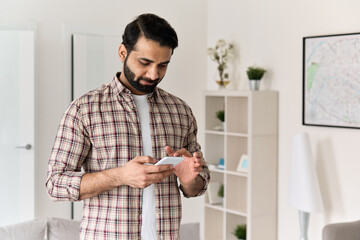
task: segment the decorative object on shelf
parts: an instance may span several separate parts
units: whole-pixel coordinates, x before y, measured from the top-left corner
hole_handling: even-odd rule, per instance
[[[259,90],[260,86],[260,81],[265,73],[267,71],[263,68],[254,66],[250,66],[250,68],[249,66],[246,72],[249,80],[250,91],[251,90]]]
[[[222,198],[224,197],[224,184],[221,184],[218,191],[218,196]]]
[[[236,228],[235,228],[233,233],[237,239],[242,240],[246,240],[246,225],[244,224],[240,225],[237,225]]]
[[[237,167],[237,171],[240,172],[248,172],[248,156],[246,155],[241,155],[241,158]]]
[[[290,206],[291,205],[299,210],[300,232],[300,240],[308,240],[307,234],[310,214],[312,212],[321,212],[323,208],[319,185],[316,174],[310,145],[309,137],[307,133],[302,133],[294,136],[292,144],[292,150],[290,168],[289,199]]]
[[[208,162],[208,166],[209,170],[213,170],[217,168],[217,165],[209,163]]]
[[[220,169],[225,169],[225,162],[224,158],[220,158],[219,160],[218,167]]]
[[[223,198],[218,195],[218,192],[221,186],[221,183],[219,182],[210,182],[208,186],[208,194],[209,204],[221,204],[223,202]]]
[[[235,58],[234,49],[234,45],[230,43],[228,43],[223,39],[219,39],[216,44],[214,48],[208,48],[207,51],[207,55],[210,56],[211,60],[212,60],[217,63],[217,67],[219,75],[219,79],[215,82],[219,85],[219,89],[223,89],[228,85],[229,81],[229,74],[224,71],[227,69],[227,62]]]
[[[360,66],[359,56],[360,48],[360,33],[349,33],[343,34],[303,37],[303,100],[302,121],[303,125],[350,128],[360,128],[360,121],[359,88],[360,76],[359,72]]]
[[[224,110],[220,110],[216,112],[216,116],[218,120],[219,119],[221,121],[222,125],[219,127],[215,127],[215,129],[221,131],[225,131],[225,112]]]

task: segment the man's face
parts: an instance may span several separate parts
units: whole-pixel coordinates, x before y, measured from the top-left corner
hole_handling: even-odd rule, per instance
[[[123,74],[120,75],[120,80],[124,85],[130,89],[132,93],[141,95],[152,92],[165,75],[167,68],[171,58],[172,53],[172,49],[169,47],[160,46],[158,43],[147,39],[143,37],[140,37],[134,48],[131,52],[127,54],[124,60],[123,69]],[[122,45],[119,50],[120,57],[121,59],[121,50],[124,50],[125,47]]]

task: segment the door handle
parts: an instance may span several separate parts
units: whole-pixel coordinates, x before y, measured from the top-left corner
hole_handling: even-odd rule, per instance
[[[31,144],[28,144],[24,146],[16,146],[16,148],[20,149],[24,149],[29,150],[33,147],[32,146]]]

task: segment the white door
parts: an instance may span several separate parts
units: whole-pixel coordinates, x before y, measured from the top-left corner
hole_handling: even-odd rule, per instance
[[[34,31],[12,30],[0,30],[0,167],[0,225],[6,225],[32,219],[34,218],[34,199],[35,195],[34,182],[34,102],[35,56],[35,36]]]
[[[121,36],[113,36],[81,34],[74,34],[72,40],[73,71],[73,98],[75,99],[81,96],[91,90],[99,87],[103,84],[107,84],[112,80],[116,73],[122,71],[122,63],[119,58],[118,53],[118,49],[122,41]]]
[[[118,56],[118,48],[122,40],[121,36],[112,36],[88,34],[74,34],[72,39],[73,73],[72,90],[73,88],[73,99],[77,98],[91,90],[99,87],[103,84],[109,83],[113,78],[117,72],[121,71],[122,67],[122,64]],[[72,218],[78,220],[82,220],[82,210],[83,204],[81,200],[80,202],[72,203]]]

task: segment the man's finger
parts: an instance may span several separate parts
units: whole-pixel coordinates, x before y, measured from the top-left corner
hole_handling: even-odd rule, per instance
[[[170,146],[166,146],[165,148],[165,152],[170,156],[173,156],[174,155],[174,151]]]
[[[147,166],[145,170],[147,174],[148,173],[160,173],[169,171],[171,172],[173,168],[172,164],[164,164],[166,165],[151,166]]]
[[[191,157],[191,154],[184,148],[183,148],[179,150],[174,153],[174,156],[180,156]]]
[[[194,152],[193,157],[198,158],[202,158],[203,156],[202,152]]]
[[[202,157],[199,162],[199,163],[201,166],[205,165],[206,162],[205,161]]]
[[[134,158],[134,162],[135,161],[139,163],[148,163],[152,164],[156,163],[156,159],[155,161],[152,157],[148,156],[141,156]]]

